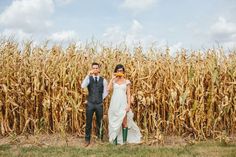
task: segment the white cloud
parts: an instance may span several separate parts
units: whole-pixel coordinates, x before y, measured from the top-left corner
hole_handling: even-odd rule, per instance
[[[118,43],[119,42],[124,41],[125,37],[125,31],[124,33],[120,26],[113,26],[108,28],[107,28],[104,34],[103,35],[104,39],[107,41]]]
[[[0,25],[8,29],[18,29],[24,32],[30,33],[35,32],[44,31],[52,25],[52,21],[49,19],[51,14],[54,12],[54,4],[53,0],[16,0],[11,3],[11,5],[6,8],[0,15]]]
[[[124,8],[131,10],[135,12],[143,11],[148,9],[152,7],[155,3],[157,3],[158,0],[124,0],[121,6]]]
[[[143,28],[142,24],[138,21],[137,20],[133,20],[131,28],[131,32],[133,33],[137,33],[143,29]]]
[[[236,33],[236,24],[234,23],[229,22],[224,18],[223,17],[219,17],[217,22],[212,25],[211,28],[211,32],[214,38],[215,37],[222,39],[229,38],[232,36]]]
[[[179,50],[183,47],[183,43],[182,42],[178,42],[170,46],[170,51],[171,55],[173,55]]]
[[[138,21],[137,20],[133,20],[131,25],[130,28],[126,29],[126,31],[120,26],[114,26],[107,28],[104,34],[103,35],[104,40],[107,41],[114,43],[118,43],[125,42],[130,46],[137,43],[142,41],[142,39],[141,32],[143,28],[142,24]]]
[[[75,0],[55,0],[55,3],[61,5],[66,5],[71,3]]]
[[[164,48],[165,50],[166,46],[169,46],[171,54],[173,54],[183,46],[183,43],[181,42],[174,43],[169,45],[168,42],[167,41],[163,39],[159,39],[154,36],[150,34],[145,34],[143,31],[144,29],[142,24],[137,20],[133,20],[131,24],[128,28],[122,27],[118,25],[116,25],[112,27],[107,28],[104,34],[103,35],[103,41],[108,42],[113,44],[118,45],[122,43],[125,43],[128,47],[133,48],[134,46],[138,46],[140,44],[144,49],[145,50],[150,47],[153,46],[160,49]]]
[[[214,41],[219,43],[219,44],[224,46],[228,48],[232,48],[235,47],[236,43],[236,23],[231,22],[227,21],[224,17],[219,17],[217,21],[210,27],[210,34],[211,40],[215,40]]]
[[[7,37],[10,37],[16,40],[21,41],[30,40],[32,38],[32,34],[30,33],[26,33],[23,31],[18,29],[14,30],[16,29],[5,29],[1,34],[1,36],[9,38]]]
[[[79,39],[79,37],[75,31],[69,30],[70,31],[66,31],[56,32],[49,36],[48,39],[53,41],[56,42],[63,42],[78,41]]]

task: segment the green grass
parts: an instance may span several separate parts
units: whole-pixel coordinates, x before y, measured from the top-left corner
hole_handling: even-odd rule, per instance
[[[107,157],[136,156],[140,156],[140,157],[144,156],[177,157],[181,156],[182,157],[196,157],[200,156],[213,157],[223,156],[228,157],[236,157],[236,145],[233,144],[229,145],[223,145],[219,143],[215,142],[203,142],[190,146],[161,147],[159,146],[129,145],[117,146],[109,144],[106,144],[98,146],[88,148],[78,147],[46,147],[48,148],[40,147],[20,147],[9,145],[0,145],[0,156],[8,157],[15,156],[24,157],[22,156],[33,157],[42,157],[46,156],[53,157],[57,157],[61,156],[66,157],[89,156]]]

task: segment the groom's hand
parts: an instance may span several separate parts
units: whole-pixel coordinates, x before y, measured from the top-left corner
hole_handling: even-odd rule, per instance
[[[93,74],[95,72],[92,70],[91,69],[88,73],[89,76]]]

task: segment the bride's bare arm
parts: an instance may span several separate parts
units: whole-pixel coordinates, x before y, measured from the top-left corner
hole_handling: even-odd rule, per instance
[[[131,110],[130,109],[131,99],[130,88],[130,84],[131,83],[127,84],[127,100],[128,102],[127,111]]]
[[[112,90],[113,82],[116,77],[115,78],[114,74],[108,85],[107,90],[109,92]]]

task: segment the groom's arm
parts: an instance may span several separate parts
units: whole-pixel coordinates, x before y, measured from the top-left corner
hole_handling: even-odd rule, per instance
[[[89,77],[93,74],[93,70],[90,70],[84,80],[82,81],[81,88],[85,88],[89,85],[90,81]]]
[[[82,82],[81,87],[82,88],[86,88],[89,84],[90,80],[89,82],[89,76],[88,74]]]

